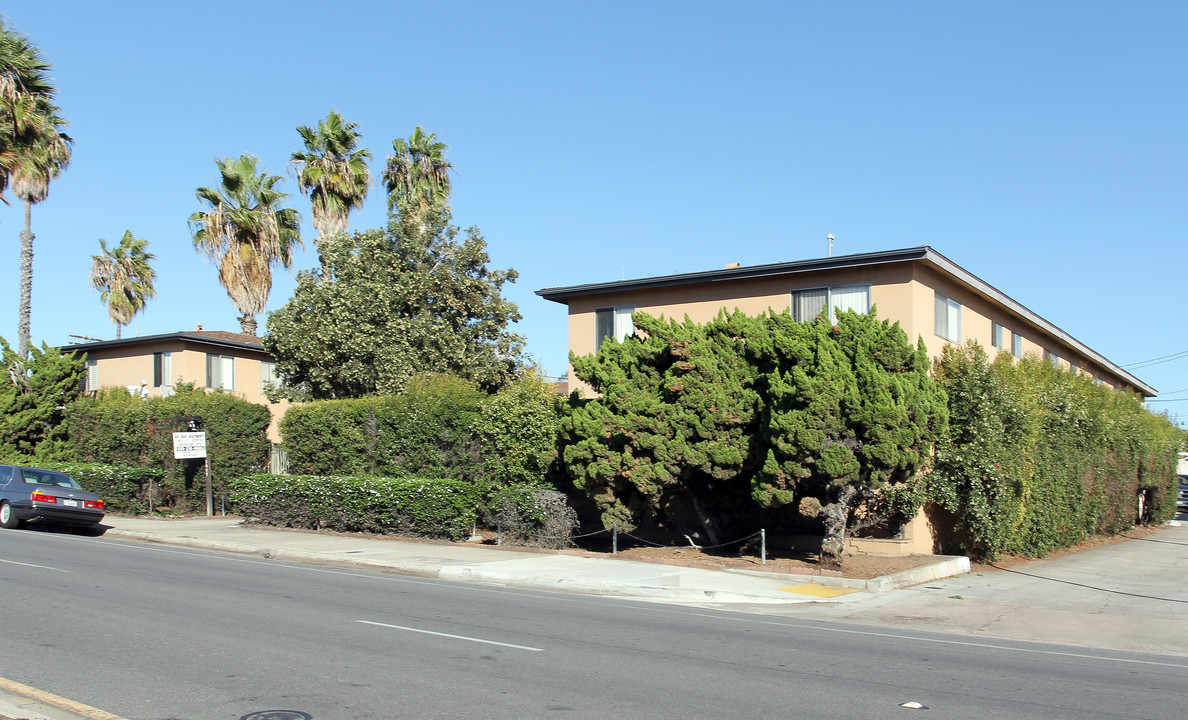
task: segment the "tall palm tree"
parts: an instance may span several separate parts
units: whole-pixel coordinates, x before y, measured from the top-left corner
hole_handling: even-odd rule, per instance
[[[362,206],[367,196],[371,180],[371,174],[368,162],[373,158],[369,150],[358,147],[360,136],[357,123],[349,123],[335,110],[331,110],[326,119],[319,121],[317,129],[306,126],[297,126],[306,150],[294,152],[291,157],[291,166],[296,169],[301,194],[311,197],[312,223],[321,241],[347,229],[350,212]],[[323,257],[323,277],[328,277],[329,269],[326,261]]]
[[[127,230],[119,245],[109,250],[104,239],[99,240],[103,254],[94,256],[90,274],[90,281],[93,288],[101,291],[101,299],[108,307],[109,315],[116,326],[116,339],[120,339],[122,326],[129,324],[137,312],[143,310],[148,299],[155,296],[154,282],[157,276],[149,264],[156,256],[147,252],[148,240],[134,238],[131,230]]]
[[[18,126],[25,129],[20,134],[20,155],[10,169],[12,192],[24,203],[24,227],[21,233],[20,296],[18,335],[19,339],[18,352],[22,358],[27,356],[31,329],[31,308],[34,234],[31,229],[31,207],[47,198],[50,184],[70,164],[72,139],[62,131],[67,124],[57,113],[61,110],[44,96],[19,100],[15,106]]]
[[[68,125],[59,115],[60,110],[52,101],[55,89],[48,79],[50,65],[36,48],[22,35],[6,27],[0,22],[0,194],[11,184],[14,194],[23,201],[25,222],[21,237],[19,326],[19,358],[27,358],[30,333],[33,245],[34,236],[31,229],[31,207],[47,198],[50,183],[70,164],[72,139],[62,130]]]
[[[55,90],[48,78],[51,67],[37,48],[22,35],[5,27],[3,19],[0,16],[0,194],[7,188],[12,168],[20,154],[20,136],[26,128],[22,128],[17,115],[18,103],[34,97],[52,98]],[[0,197],[7,205],[7,200]]]
[[[383,181],[387,190],[389,210],[396,209],[406,223],[424,230],[426,217],[432,209],[440,209],[446,205],[451,191],[449,172],[453,167],[446,158],[448,146],[438,140],[438,135],[426,132],[418,125],[408,140],[398,138],[393,141],[393,154],[388,156],[383,176]]]
[[[197,211],[188,218],[195,249],[207,256],[218,270],[220,284],[226,289],[233,304],[242,314],[239,318],[242,332],[255,336],[257,326],[255,316],[264,310],[272,284],[272,266],[278,263],[288,270],[292,265],[293,246],[303,246],[300,236],[300,215],[295,209],[278,207],[288,195],[273,188],[282,177],[256,171],[257,157],[245,154],[236,159],[215,160],[221,174],[221,185],[216,189],[201,187],[196,190],[196,197],[209,205],[209,211]]]

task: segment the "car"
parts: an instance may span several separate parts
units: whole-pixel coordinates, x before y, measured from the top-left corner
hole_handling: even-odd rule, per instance
[[[104,502],[99,495],[85,490],[67,473],[48,469],[0,464],[0,528],[22,528],[32,521],[78,528],[93,527],[104,518]]]
[[[1188,512],[1188,476],[1181,475],[1180,477],[1178,501],[1177,502],[1177,509],[1182,512]]]

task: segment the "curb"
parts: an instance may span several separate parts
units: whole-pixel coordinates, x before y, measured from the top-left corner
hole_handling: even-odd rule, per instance
[[[815,597],[771,597],[726,591],[679,587],[679,581],[668,584],[644,584],[610,583],[577,577],[537,579],[506,575],[497,568],[463,561],[380,561],[355,557],[341,557],[326,553],[176,536],[165,537],[149,532],[111,528],[106,534],[154,543],[226,552],[274,560],[334,567],[351,567],[416,577],[466,582],[485,585],[651,601],[665,600],[682,603],[793,604],[824,601]],[[675,574],[679,569],[727,573],[770,580],[777,579],[793,584],[811,583],[879,594],[895,589],[968,572],[970,568],[968,557],[947,557],[939,562],[868,580],[813,574],[781,573],[740,568],[709,569],[672,566]],[[826,602],[843,602],[851,598],[841,597]]]

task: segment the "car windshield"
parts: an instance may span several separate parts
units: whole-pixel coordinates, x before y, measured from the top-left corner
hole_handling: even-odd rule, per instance
[[[22,469],[21,474],[25,483],[73,488],[80,489],[80,486],[68,474],[53,471]]]

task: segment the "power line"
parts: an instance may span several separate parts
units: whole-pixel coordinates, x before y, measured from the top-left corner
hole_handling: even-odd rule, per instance
[[[1135,369],[1164,363],[1187,357],[1188,357],[1188,350],[1168,355],[1121,366],[1125,369]]]

